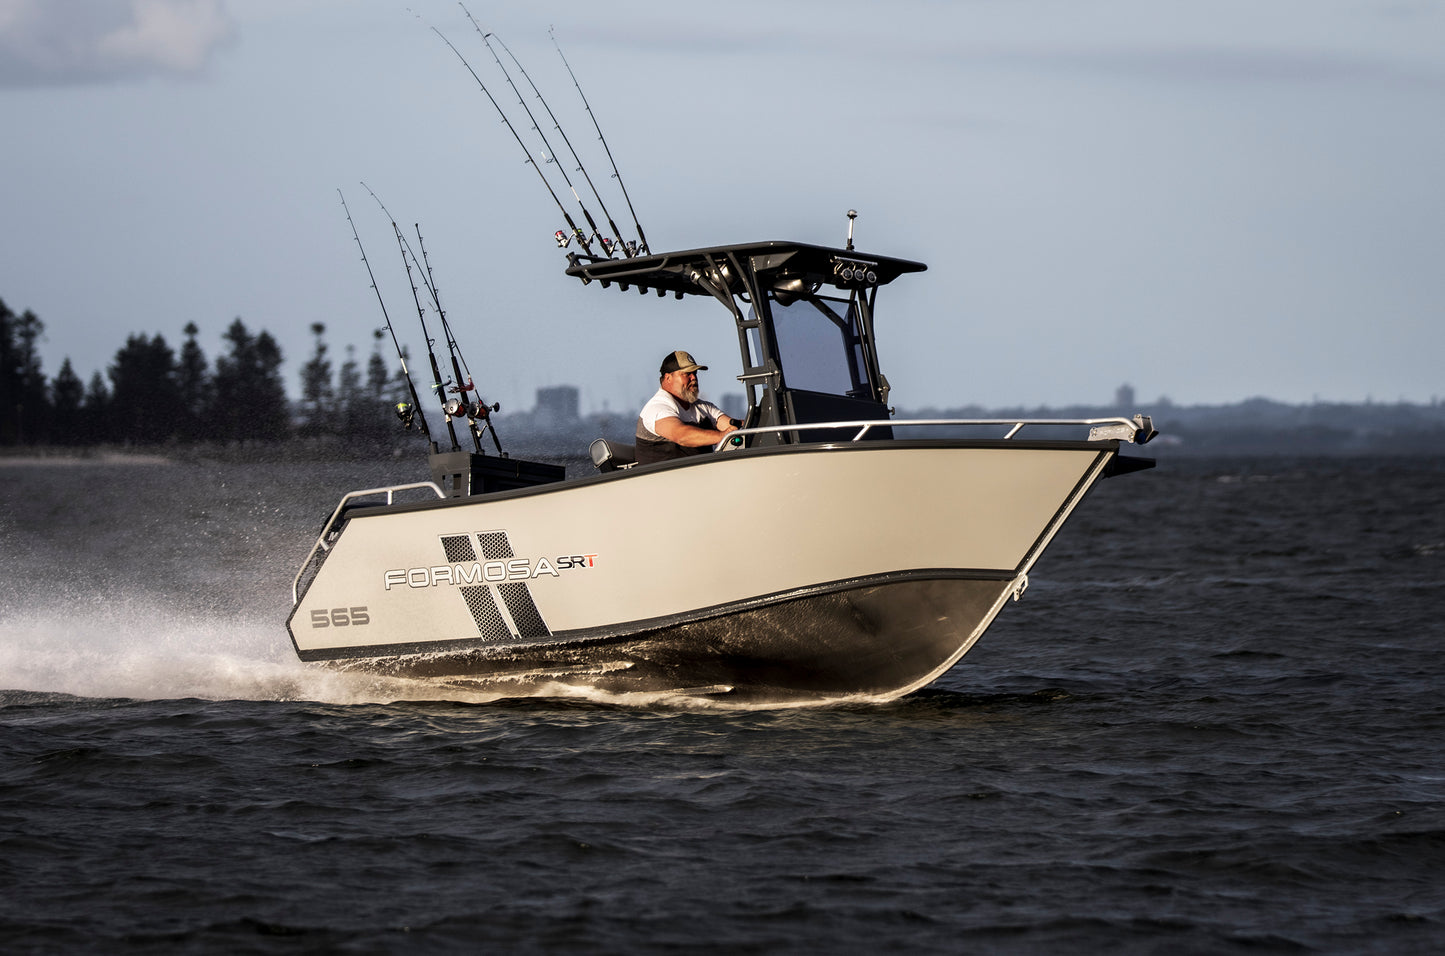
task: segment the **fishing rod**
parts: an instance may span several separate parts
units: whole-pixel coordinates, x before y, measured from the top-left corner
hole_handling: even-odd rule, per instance
[[[561,136],[577,164],[577,169],[585,178],[612,230],[617,250],[625,255],[627,251],[627,243],[623,240],[621,232],[573,145],[552,110],[543,97],[535,83],[504,41],[494,33],[491,34],[508,54],[533,90],[537,98],[549,115],[554,127]],[[603,238],[603,245],[611,258],[613,241]]]
[[[549,29],[549,34],[579,93],[601,141],[614,171],[613,178],[617,179],[632,216],[640,241],[640,250],[643,255],[649,254],[650,250],[640,223],[637,218],[619,171],[601,130],[595,115],[578,81],[556,39],[554,30]],[[635,247],[629,250],[633,256],[638,251]]]
[[[589,239],[594,238],[600,241],[605,251],[610,254],[610,241],[603,237],[598,226],[580,198],[574,185],[561,162],[557,162],[557,152],[552,148],[539,123],[527,104],[513,80],[511,75],[495,51],[490,42],[494,34],[483,31],[479,24],[464,4],[459,0],[458,4],[471,22],[478,33],[497,64],[508,84],[512,89],[532,125],[532,129],[539,134],[544,149],[543,158],[549,163],[555,163],[567,186],[592,230]],[[520,70],[520,64],[513,55],[512,59],[517,63]],[[537,91],[534,83],[533,85],[533,91]],[[526,70],[522,70],[524,77]],[[499,37],[497,42],[501,43]],[[527,78],[530,83],[530,77]],[[560,126],[556,127],[560,130]]]
[[[444,406],[449,416],[466,413],[476,452],[481,453],[480,431],[476,419],[484,422],[499,455],[504,455],[491,418],[491,413],[500,410],[500,403],[489,406],[482,399],[459,346],[452,332],[444,310],[441,304],[418,223],[414,224],[424,267],[423,281],[431,296],[442,325],[447,342],[456,385],[451,389],[460,394],[460,399],[450,401]],[[467,391],[476,392],[476,401],[470,403],[467,399]],[[462,384],[462,368],[466,369],[466,383]]]
[[[466,416],[475,450],[481,453],[481,443],[476,418],[486,419],[499,454],[504,454],[489,418],[491,412],[499,410],[500,406],[488,407],[478,393],[476,402],[468,401],[466,392],[475,390],[469,370],[466,384],[462,385],[462,371],[458,364],[465,365],[465,359],[447,321],[421,238],[419,225],[415,225],[423,259],[419,261],[408,240],[401,233],[394,218],[378,195],[363,181],[363,185],[393,225],[403,250],[403,261],[411,278],[411,265],[416,266],[442,323],[454,376],[454,380],[443,385],[435,356],[432,354],[432,366],[438,382],[434,387],[460,394],[460,400],[446,400],[443,393],[439,393],[449,430],[453,436],[452,418]],[[427,335],[429,352],[433,344],[422,317],[423,332]],[[418,300],[419,315],[423,308]],[[405,262],[410,256],[410,266]],[[416,292],[413,282],[414,297]]]
[[[413,297],[426,344],[434,381],[432,388],[443,408],[447,428],[451,443],[451,451],[460,451],[452,417],[444,412],[446,401],[444,395],[445,384],[434,352],[434,340],[431,336],[425,320],[425,309],[421,301],[412,272],[412,264],[407,255],[408,250],[405,238],[394,219],[391,221],[398,243],[399,249]]]
[[[556,194],[541,168],[536,162],[510,120],[467,60],[445,35],[433,26],[429,28],[450,48],[478,83],[525,154],[527,162],[533,166],[562,214],[570,229],[570,234],[559,230],[555,234],[559,247],[565,248],[574,237],[589,257],[594,257],[586,233],[577,226]]]
[[[376,293],[385,321],[386,327],[391,336],[412,401],[410,406],[399,402],[396,407],[397,414],[405,429],[410,430],[414,415],[419,422],[422,433],[435,451],[436,443],[432,442],[428,426],[406,363],[406,355],[399,343],[367,257],[342,192],[338,187],[338,193],[370,280],[372,289]]]
[[[413,278],[412,265],[408,259],[405,238],[397,224],[393,222],[394,231],[398,240],[399,249],[417,310],[418,316],[426,343],[434,381],[432,387],[436,398],[442,406],[447,429],[451,442],[451,451],[459,451],[460,447],[456,434],[453,417],[446,412],[445,389],[449,383],[443,381],[443,377],[434,350],[434,340],[431,336],[425,320],[425,308],[422,303]]]

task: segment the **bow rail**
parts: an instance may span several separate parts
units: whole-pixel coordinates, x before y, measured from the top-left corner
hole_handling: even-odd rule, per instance
[[[921,419],[837,421],[797,424],[783,424],[741,429],[728,433],[727,437],[715,447],[720,450],[741,445],[743,436],[759,434],[805,433],[811,431],[856,428],[857,432],[848,441],[862,441],[874,428],[914,428],[1008,427],[1004,440],[1012,439],[1028,426],[1065,426],[1090,427],[1088,441],[1121,440],[1143,445],[1157,435],[1149,416],[1136,415],[1132,418],[1114,417],[1079,419],[1034,419],[1012,418],[978,419]]]

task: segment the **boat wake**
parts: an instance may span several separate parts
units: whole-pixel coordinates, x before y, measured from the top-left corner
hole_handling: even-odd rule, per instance
[[[723,685],[609,692],[591,685],[588,675],[561,668],[521,671],[493,681],[441,681],[335,669],[301,663],[275,621],[235,619],[223,624],[198,621],[194,611],[138,601],[121,608],[110,602],[103,610],[7,609],[0,627],[0,693],[50,694],[98,699],[164,700],[191,699],[291,702],[306,701],[340,705],[358,705],[432,701],[489,704],[526,699],[555,699],[632,709],[667,708],[694,710],[769,709],[766,704],[725,700],[731,688]]]
[[[188,698],[272,701],[311,700],[334,703],[382,702],[397,698],[397,690],[377,686],[378,682],[313,670],[287,658],[291,650],[278,636],[275,622],[200,623],[169,608],[135,606],[118,612],[113,606],[99,612],[29,610],[7,615],[0,644],[0,688],[83,697],[155,700]]]

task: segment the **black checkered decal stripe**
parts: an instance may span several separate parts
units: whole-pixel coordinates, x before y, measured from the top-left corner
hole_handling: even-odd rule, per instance
[[[506,640],[512,636],[509,627],[499,612],[491,585],[461,587],[461,592],[477,624],[480,635],[489,640]]]
[[[524,580],[462,586],[459,590],[477,625],[479,636],[490,641],[504,641],[514,638],[533,638],[549,636],[550,632]],[[507,561],[515,556],[506,531],[442,535],[439,540],[447,561],[453,564],[462,563]]]
[[[482,547],[482,552],[486,560],[503,560],[515,557],[506,532],[495,532],[484,532],[479,534]]]
[[[450,535],[441,537],[442,545],[448,562],[471,562],[477,560],[477,554],[470,535]]]
[[[521,637],[536,637],[549,634],[526,584],[521,582],[507,582],[498,588]]]

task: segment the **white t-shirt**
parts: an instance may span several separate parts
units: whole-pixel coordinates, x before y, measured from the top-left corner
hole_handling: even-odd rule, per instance
[[[678,418],[682,423],[704,427],[713,427],[725,414],[718,406],[701,399],[687,406],[665,389],[660,388],[644,406],[640,414],[640,424],[654,438],[660,439],[655,427],[658,420],[671,417]]]

